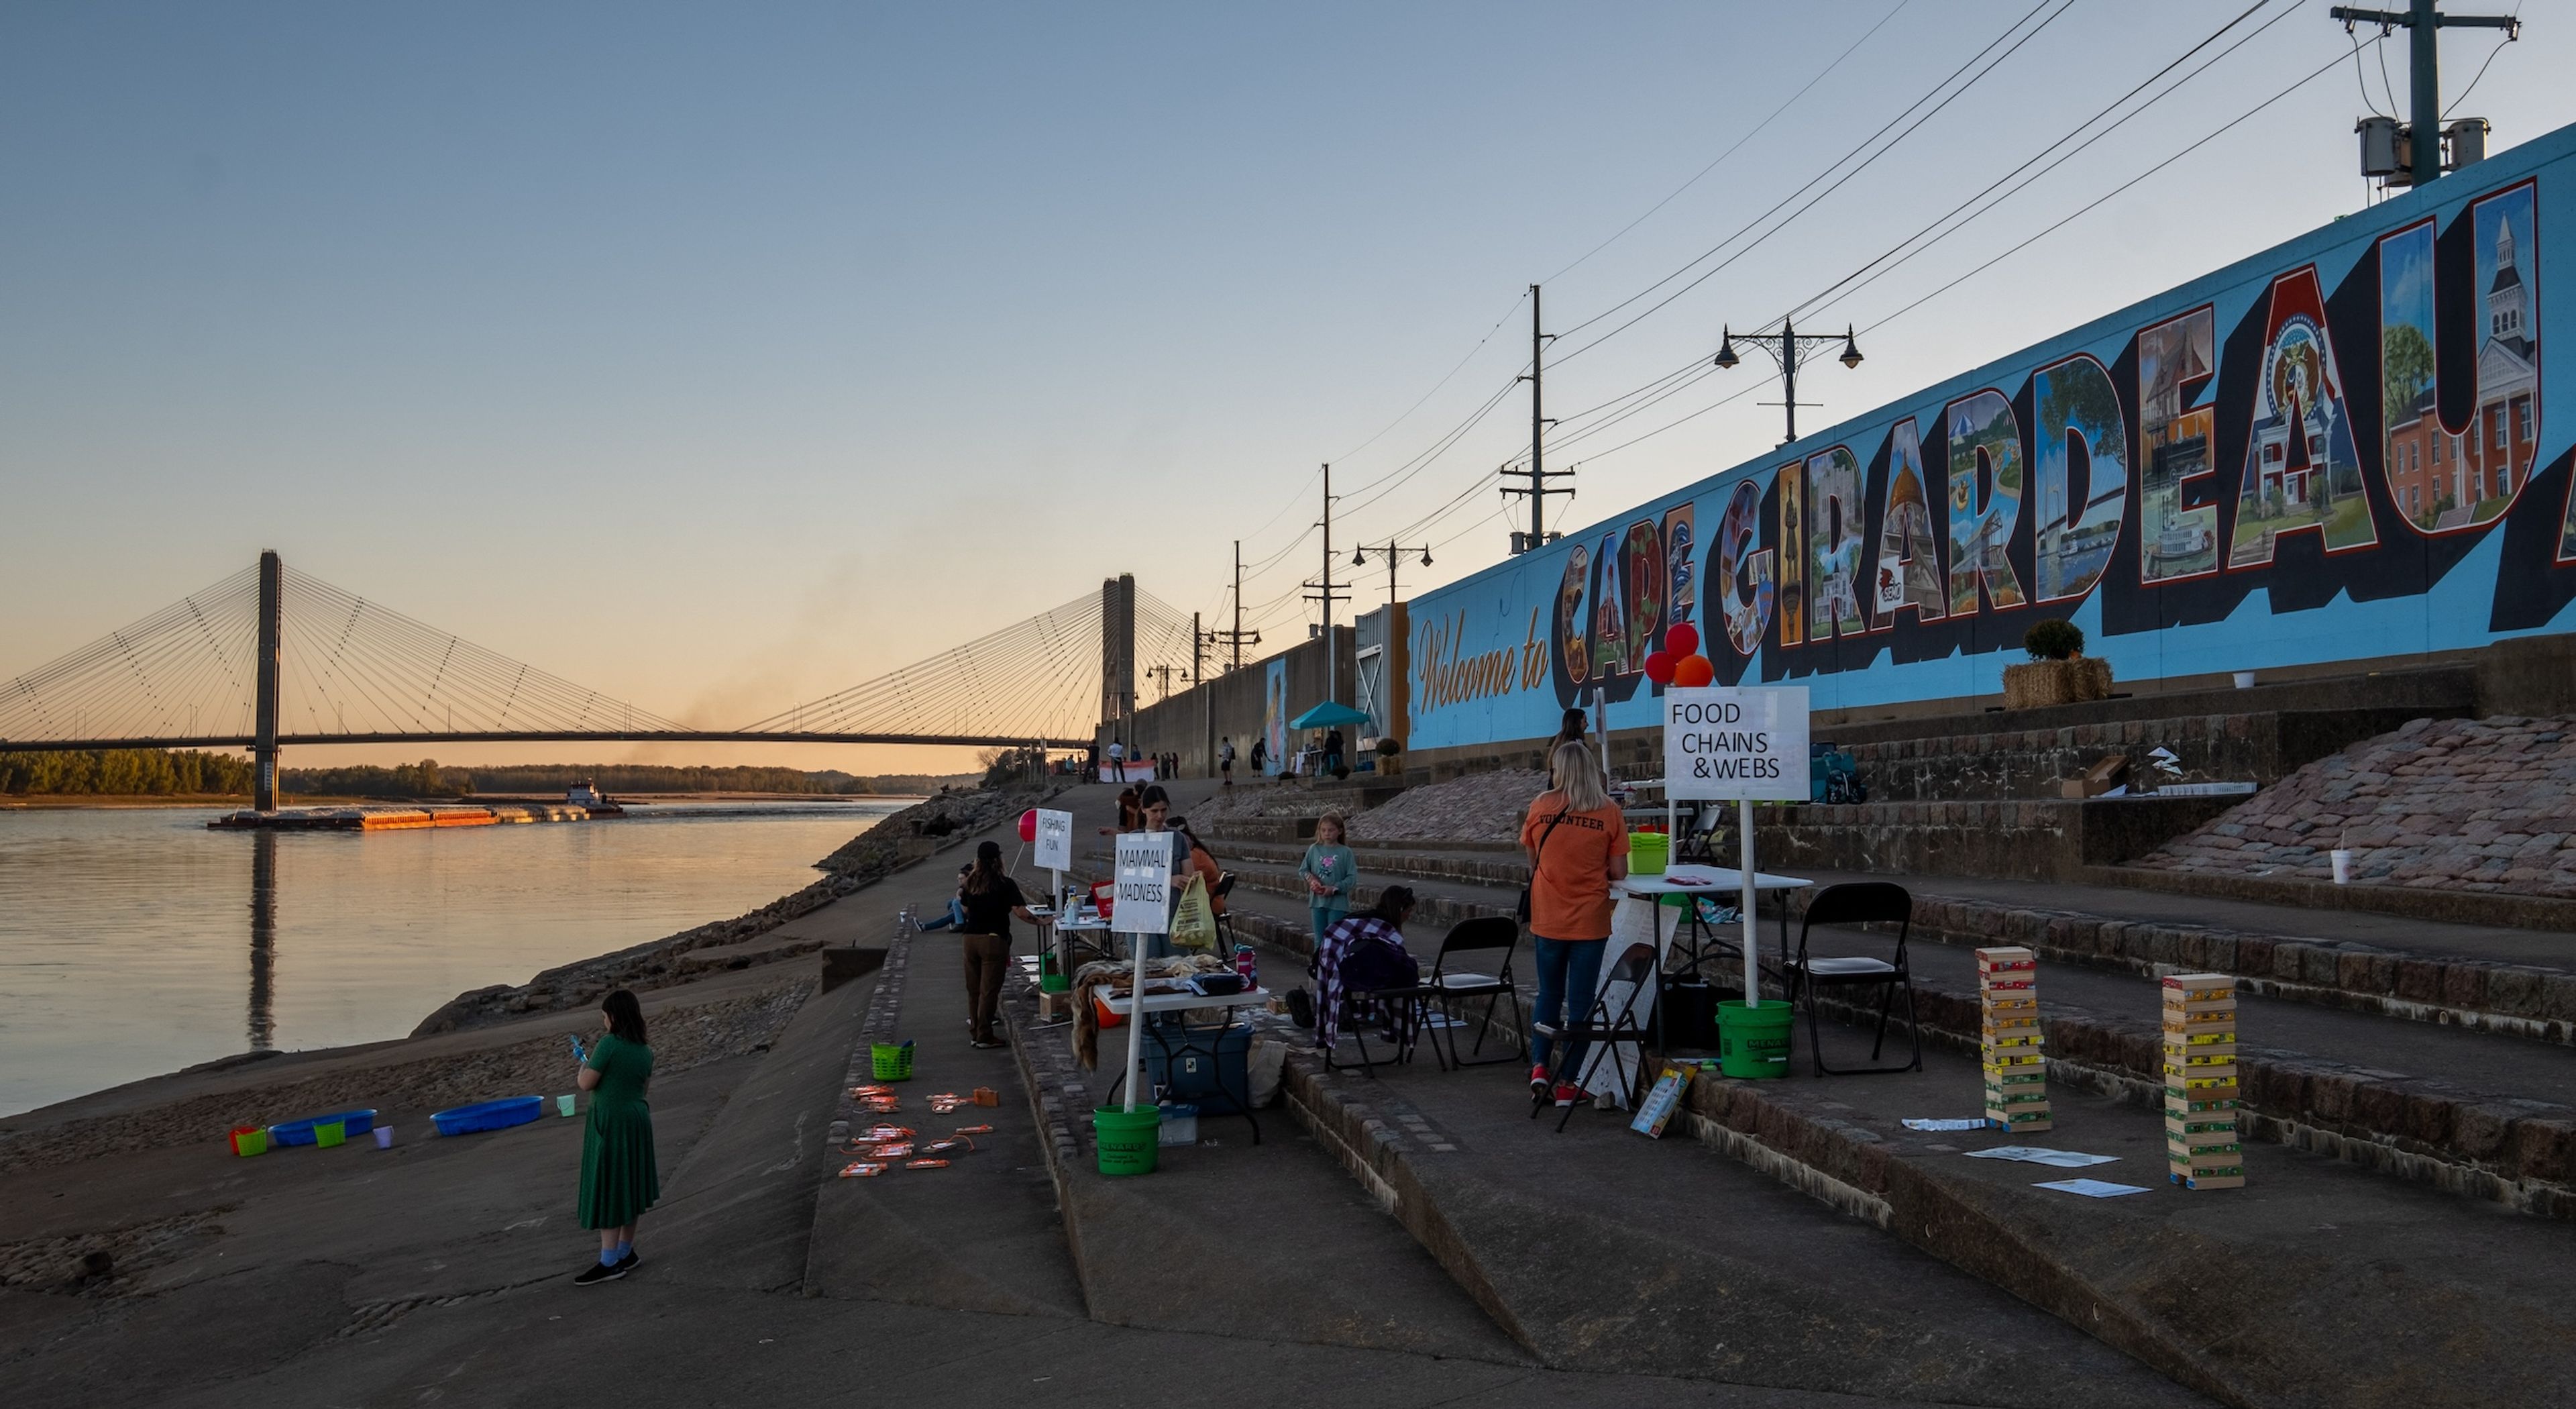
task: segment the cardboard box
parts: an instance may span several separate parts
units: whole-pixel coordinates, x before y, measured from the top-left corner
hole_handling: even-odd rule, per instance
[[[2061,781],[2061,796],[2070,799],[2081,799],[2099,796],[2120,785],[2128,770],[2128,760],[2125,755],[2114,754],[2099,760],[2078,777]]]

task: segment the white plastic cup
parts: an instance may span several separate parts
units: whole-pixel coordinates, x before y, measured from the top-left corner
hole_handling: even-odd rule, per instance
[[[375,1125],[373,1129],[373,1136],[377,1148],[382,1149],[392,1148],[394,1131],[392,1125]]]
[[[2353,853],[2346,849],[2335,849],[2330,852],[2333,880],[2336,885],[2344,885],[2349,883],[2351,862]]]
[[[2233,681],[2235,688],[2243,689],[2252,688],[2256,682],[2256,672],[2250,671],[2239,671],[2233,673]]]

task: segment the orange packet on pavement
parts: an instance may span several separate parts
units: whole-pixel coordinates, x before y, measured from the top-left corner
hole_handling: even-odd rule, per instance
[[[908,1161],[903,1167],[910,1170],[945,1168],[949,1166],[949,1161],[944,1159],[922,1158]]]
[[[859,1161],[848,1164],[840,1170],[839,1177],[845,1178],[878,1176],[885,1172],[889,1166],[882,1162]]]
[[[988,1134],[992,1133],[994,1127],[989,1124],[955,1128],[953,1134],[961,1136]]]

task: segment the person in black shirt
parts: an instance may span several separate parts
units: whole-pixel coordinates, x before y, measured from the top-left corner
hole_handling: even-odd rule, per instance
[[[1329,730],[1323,743],[1323,771],[1328,774],[1337,774],[1344,765],[1345,738],[1341,729],[1336,727]]]
[[[1009,922],[1014,915],[1030,924],[1036,921],[1017,882],[1004,871],[999,843],[987,840],[978,845],[975,860],[960,882],[959,901],[965,916],[959,928],[969,1009],[970,1040],[977,1049],[1002,1047],[994,1025],[1003,978],[1010,961]]]

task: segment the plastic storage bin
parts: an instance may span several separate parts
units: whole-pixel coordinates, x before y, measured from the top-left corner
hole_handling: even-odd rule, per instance
[[[530,1095],[468,1105],[433,1113],[431,1120],[441,1136],[453,1136],[505,1128],[536,1121],[543,1113],[547,1105],[542,1097]]]
[[[376,1111],[370,1108],[316,1116],[269,1127],[267,1133],[270,1145],[279,1147],[321,1145],[318,1127],[326,1125],[340,1126],[341,1137],[367,1134],[371,1131]],[[341,1143],[339,1139],[332,1139],[329,1144]]]

